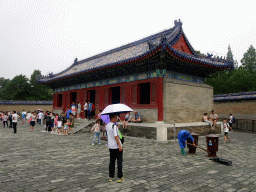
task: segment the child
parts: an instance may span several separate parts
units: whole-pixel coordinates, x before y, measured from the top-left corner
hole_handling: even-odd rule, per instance
[[[224,119],[223,122],[224,136],[224,142],[222,143],[226,143],[226,138],[230,139],[229,140],[230,143],[231,141],[231,140],[228,136],[229,129],[231,129],[231,131],[233,131],[232,126],[231,128],[227,122],[226,124],[226,119]]]
[[[101,144],[100,135],[100,129],[102,129],[101,122],[101,121],[102,120],[98,119],[97,118],[96,123],[92,128],[91,131],[92,133],[93,129],[95,134],[93,140],[92,139],[92,144],[93,146],[96,138],[97,136],[98,138],[99,146]]]
[[[68,119],[66,123],[64,125],[64,134],[67,135],[68,135],[68,131],[70,122],[69,119]]]
[[[61,128],[62,130],[62,122],[60,117],[59,116],[57,123],[57,129],[59,135]]]

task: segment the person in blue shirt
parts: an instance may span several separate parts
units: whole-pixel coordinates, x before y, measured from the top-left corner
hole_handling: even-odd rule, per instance
[[[66,116],[69,120],[70,116],[69,114],[72,113],[71,109],[68,107],[67,106]]]
[[[185,130],[181,130],[178,134],[178,139],[181,150],[181,153],[184,155],[186,155],[184,148],[185,148],[187,139],[190,139],[192,141],[192,145],[196,147],[195,142],[194,144],[194,139],[190,133],[189,131]]]
[[[89,100],[88,105],[88,120],[89,118],[89,121],[92,116],[92,104]]]

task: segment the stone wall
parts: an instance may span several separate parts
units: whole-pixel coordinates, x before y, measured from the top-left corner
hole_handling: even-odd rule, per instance
[[[142,117],[142,121],[145,122],[156,122],[158,119],[158,109],[132,109],[135,110],[139,113],[140,113]],[[133,119],[134,116],[134,113],[132,111],[131,115]]]
[[[45,111],[51,111],[53,110],[53,106],[51,105],[1,105],[0,103],[0,111],[11,111],[15,110],[21,112],[24,110],[27,112],[28,111],[34,111],[38,109],[41,109]]]
[[[210,125],[203,125],[187,126],[175,127],[175,129],[172,127],[168,127],[167,130],[167,139],[169,140],[174,139],[174,135],[177,140],[177,136],[180,130],[186,130],[190,132],[191,133],[193,132],[200,135],[201,136],[203,136],[211,134],[221,134],[221,126],[219,123],[214,129],[210,129],[209,126]]]
[[[164,121],[168,123],[189,122],[202,122],[202,117],[205,112],[210,112],[213,108],[213,89],[211,86],[204,84],[184,81],[168,78],[164,78],[163,86],[164,112]]]
[[[220,118],[229,118],[230,113],[232,113],[235,118],[238,119],[256,119],[256,101],[254,100],[250,100],[246,101],[236,101],[218,102],[214,102],[214,109]]]
[[[156,140],[157,130],[157,128],[155,127],[148,127],[136,125],[137,126],[129,124],[128,123],[128,127],[126,133],[124,134],[128,136],[139,137],[148,139],[152,139]],[[123,126],[121,125],[119,125],[119,128],[122,133],[124,133],[123,128]]]

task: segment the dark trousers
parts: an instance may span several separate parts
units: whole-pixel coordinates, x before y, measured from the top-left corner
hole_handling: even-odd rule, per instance
[[[46,130],[48,130],[48,132],[51,132],[51,126],[50,128],[51,123],[46,123]]]
[[[13,122],[12,125],[13,125],[14,133],[18,132],[17,131],[17,122]]]
[[[85,115],[85,118],[89,117],[88,116],[88,110],[86,110],[84,111]]]
[[[5,125],[6,123],[8,128],[8,121],[3,121],[3,125],[5,129]]]
[[[109,177],[112,177],[113,179],[115,172],[115,162],[117,158],[118,175],[117,173],[118,178],[122,178],[123,176],[122,168],[123,156],[123,151],[119,151],[119,149],[109,149],[110,153],[110,157],[109,170]]]
[[[9,128],[12,128],[12,120],[10,120],[10,123]]]
[[[92,114],[91,110],[88,110],[88,119],[90,120]]]

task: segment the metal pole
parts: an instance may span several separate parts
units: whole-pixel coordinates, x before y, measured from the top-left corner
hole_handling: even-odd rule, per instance
[[[174,140],[176,143],[176,137],[175,139],[176,135],[176,131],[175,124],[174,125]]]

